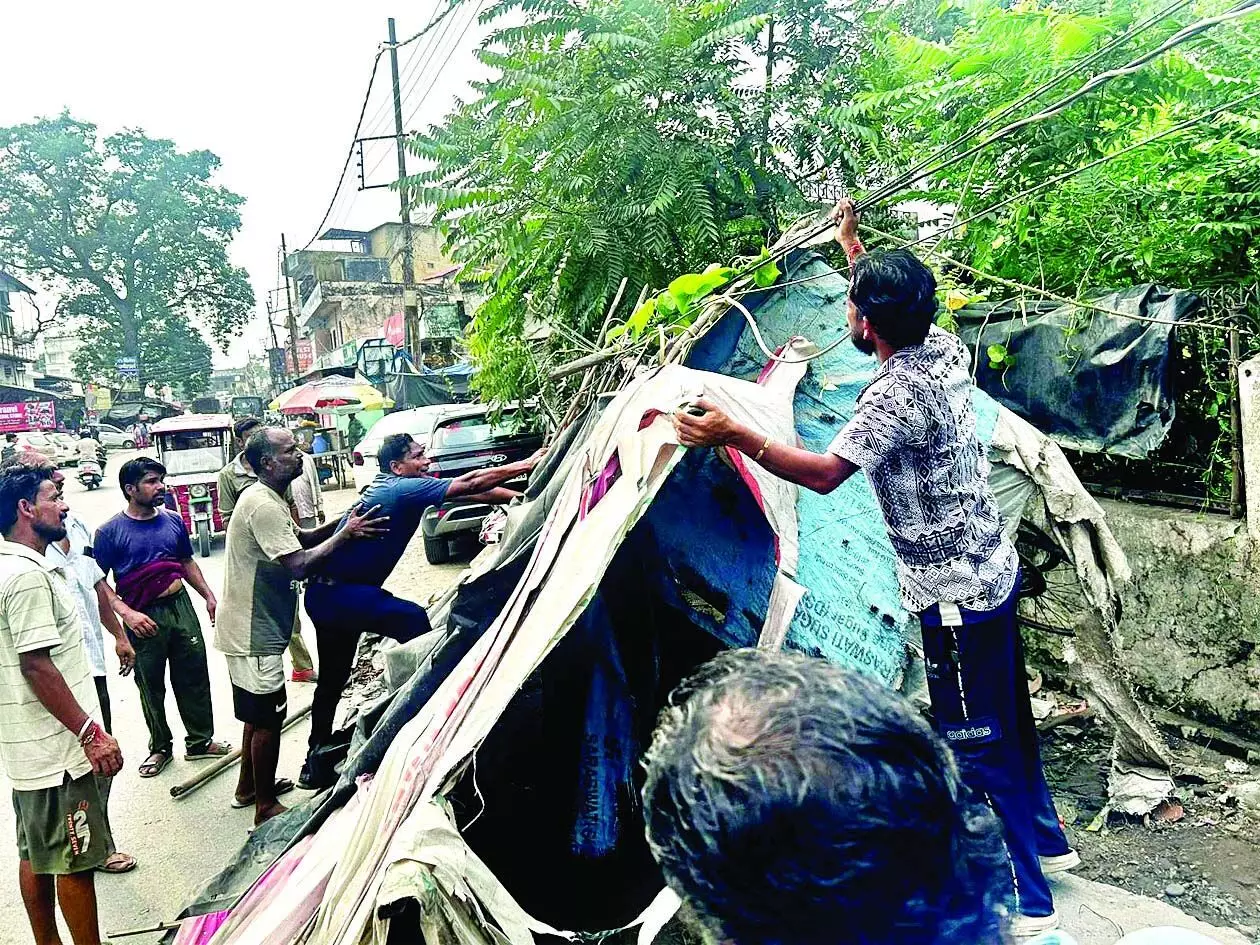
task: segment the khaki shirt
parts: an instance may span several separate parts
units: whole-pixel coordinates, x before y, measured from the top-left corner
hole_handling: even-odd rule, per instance
[[[61,569],[29,547],[0,539],[0,761],[15,790],[28,791],[60,786],[68,772],[72,779],[91,773],[91,764],[78,742],[77,733],[71,732],[45,708],[21,673],[20,655],[45,649],[81,708],[96,720],[100,713],[95,683],[87,659],[80,616]]]
[[[242,492],[251,485],[257,482],[257,476],[246,464],[242,453],[238,453],[218,474],[218,508],[226,528]],[[284,497],[292,509],[293,501],[291,487],[286,489]]]

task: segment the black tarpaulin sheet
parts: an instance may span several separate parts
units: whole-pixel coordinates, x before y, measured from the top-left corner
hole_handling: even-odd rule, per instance
[[[386,375],[384,383],[386,394],[400,407],[416,407],[466,402],[471,399],[470,382],[475,372],[471,365],[457,364],[447,368],[423,373],[391,373]]]
[[[957,312],[960,333],[976,360],[976,383],[984,391],[1067,448],[1143,459],[1163,442],[1174,416],[1174,394],[1169,381],[1170,339],[1174,326],[1133,319],[1057,302],[1012,302],[970,304]],[[1089,301],[1103,308],[1165,322],[1180,322],[1192,317],[1202,307],[1199,297],[1191,292],[1147,284],[1093,296]],[[1003,345],[1008,355],[1001,367],[992,367],[987,352],[990,345]]]

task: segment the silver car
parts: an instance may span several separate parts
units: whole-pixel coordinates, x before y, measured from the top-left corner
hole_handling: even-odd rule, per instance
[[[135,440],[134,435],[111,424],[102,423],[97,426],[99,433],[97,438],[103,447],[110,449],[120,448],[125,449],[135,449]]]

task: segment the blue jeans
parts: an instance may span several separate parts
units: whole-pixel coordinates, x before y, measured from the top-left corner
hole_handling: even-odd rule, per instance
[[[305,592],[305,607],[315,628],[319,660],[319,675],[312,702],[309,750],[313,751],[328,741],[331,735],[337,705],[351,673],[359,639],[363,632],[372,632],[404,643],[430,630],[430,624],[424,609],[416,604],[396,597],[380,587],[354,584],[328,584],[311,582]]]
[[[928,685],[936,728],[953,749],[967,785],[987,801],[1002,823],[1020,914],[1043,917],[1053,911],[1053,898],[1037,857],[1065,854],[1069,849],[1043,772],[1038,737],[1028,697],[1022,642],[1016,620],[1016,590],[994,611],[980,612],[961,609],[963,626],[942,626],[939,608],[934,607],[920,614]]]

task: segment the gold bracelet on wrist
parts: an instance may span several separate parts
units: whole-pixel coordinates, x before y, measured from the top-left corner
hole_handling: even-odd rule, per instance
[[[759,462],[771,444],[771,440],[768,436],[764,441],[759,451],[753,456],[754,462]]]

